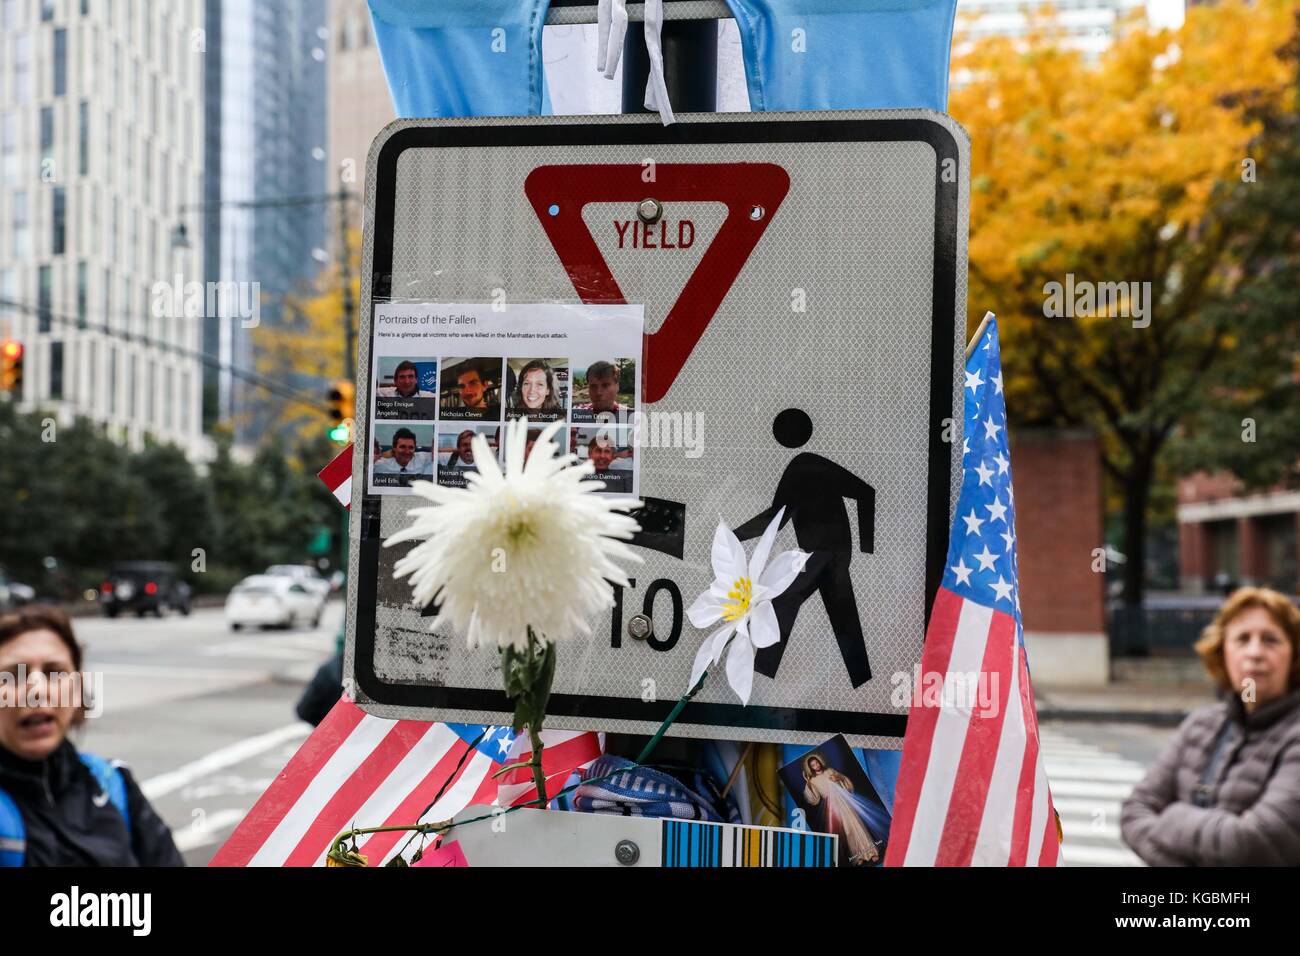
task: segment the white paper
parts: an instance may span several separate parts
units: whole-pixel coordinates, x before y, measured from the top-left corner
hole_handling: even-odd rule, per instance
[[[598,464],[593,480],[605,481],[603,493],[635,496],[640,494],[640,463],[634,447],[636,416],[640,408],[644,321],[642,305],[378,303],[374,309],[371,367],[368,493],[409,496],[412,480],[428,480],[452,487],[464,486],[464,473],[473,468],[470,433],[483,434],[499,455],[504,422],[527,415],[530,432],[556,420],[566,422],[558,437],[581,461],[590,457]]]

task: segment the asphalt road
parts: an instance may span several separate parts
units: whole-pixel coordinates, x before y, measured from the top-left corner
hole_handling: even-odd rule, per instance
[[[311,730],[294,716],[293,705],[316,667],[331,655],[344,606],[337,600],[328,605],[320,629],[232,633],[218,610],[199,610],[188,618],[78,619],[77,634],[88,646],[87,667],[102,679],[103,714],[88,721],[78,744],[101,755],[127,761],[160,814],[168,822],[189,865],[205,865]],[[1119,804],[1167,742],[1173,730],[1142,725],[1045,721],[1041,727],[1048,774],[1066,835],[1065,856],[1069,865],[1124,866],[1138,863],[1118,838]]]

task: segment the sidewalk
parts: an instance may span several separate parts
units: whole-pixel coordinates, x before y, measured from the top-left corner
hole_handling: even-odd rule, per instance
[[[1034,688],[1039,720],[1059,720],[1140,723],[1158,726],[1176,726],[1193,710],[1215,702],[1216,698],[1208,680],[1170,684],[1150,681],[1120,680],[1103,687],[1066,687]]]

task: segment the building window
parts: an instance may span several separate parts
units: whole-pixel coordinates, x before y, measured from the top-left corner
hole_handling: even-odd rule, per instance
[[[52,341],[50,345],[50,358],[49,399],[62,399],[64,395],[64,366],[65,362],[64,351],[64,343],[60,341]]]
[[[87,101],[82,101],[79,105],[79,175],[86,177],[89,173],[89,150],[90,132],[89,105]]]
[[[48,265],[41,265],[38,270],[38,332],[47,333],[51,330],[52,320],[52,267]]]
[[[61,28],[54,31],[53,40],[54,51],[53,56],[53,95],[57,97],[65,95],[67,82],[67,34],[66,29]]]
[[[15,270],[11,268],[0,269],[0,331],[7,333],[11,332],[10,321],[17,313],[9,303],[17,301],[16,280]]]
[[[18,144],[17,140],[18,128],[17,115],[11,111],[0,114],[0,168],[0,182],[10,186],[16,185],[19,181],[18,162]]]
[[[41,22],[48,22],[53,19],[55,10],[55,0],[40,0],[41,4]]]
[[[40,137],[40,157],[41,169],[43,180],[47,171],[54,173],[53,161],[54,157],[54,112],[52,107],[42,107],[39,115]]]
[[[15,258],[24,258],[31,256],[30,231],[28,217],[28,197],[26,191],[15,191],[12,195],[12,239],[11,252]]]
[[[32,95],[31,52],[31,40],[29,34],[21,33],[15,41],[14,64],[14,99],[19,104],[30,102]]]
[[[66,187],[56,186],[52,192],[52,255],[64,255],[66,244]]]
[[[81,0],[80,7],[80,14],[84,17],[89,16],[90,0]]]
[[[109,239],[108,244],[110,261],[118,262],[119,244],[119,199],[115,194],[111,202],[111,215],[109,227]]]
[[[147,370],[145,398],[144,420],[148,429],[155,425],[155,417],[156,363],[152,360],[146,360],[146,366]]]
[[[112,329],[114,324],[111,307],[111,294],[112,276],[111,269],[105,268],[103,276],[102,301],[102,314],[100,318],[100,324],[106,329]]]
[[[78,326],[83,329],[86,327],[88,311],[88,264],[84,261],[80,261],[77,266],[77,297],[76,295]]]
[[[136,386],[137,359],[135,355],[130,355],[128,359],[127,372],[125,385],[128,398],[127,402],[128,418],[134,421],[137,417],[138,404]]]
[[[107,408],[109,416],[116,416],[117,412],[117,349],[110,343],[107,348]]]
[[[164,393],[166,397],[163,403],[165,418],[165,427],[169,432],[175,428],[175,416],[176,407],[174,399],[175,395],[174,391],[175,379],[174,370],[170,367],[166,367],[164,377],[165,389]]]
[[[20,5],[20,0],[0,0],[0,28],[7,30],[14,29],[19,25]]]
[[[90,407],[97,406],[99,399],[97,393],[98,377],[99,345],[97,341],[92,341],[87,344],[85,353],[87,364],[88,389],[86,393],[86,404]]]
[[[104,113],[104,181],[110,185],[114,182],[115,172],[113,158],[113,117],[110,111]]]

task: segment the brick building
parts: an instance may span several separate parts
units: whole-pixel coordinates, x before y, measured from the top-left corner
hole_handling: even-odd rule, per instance
[[[1104,547],[1101,457],[1097,437],[1088,431],[1013,430],[1011,454],[1014,479],[1021,604],[1028,659],[1035,685],[1101,685],[1109,680],[1109,645],[1105,628],[1105,575],[1096,571],[1095,549]]]
[[[1240,485],[1227,474],[1198,474],[1179,481],[1178,512],[1181,589],[1195,593],[1222,591],[1238,585],[1266,585],[1294,595],[1300,587],[1300,555],[1296,546],[1300,532],[1300,491],[1276,490],[1243,496]]]

